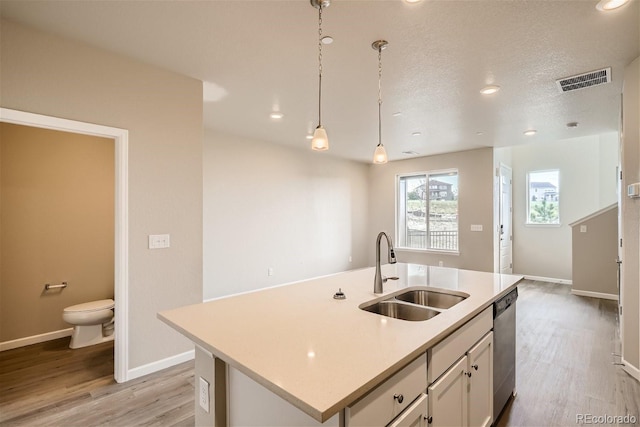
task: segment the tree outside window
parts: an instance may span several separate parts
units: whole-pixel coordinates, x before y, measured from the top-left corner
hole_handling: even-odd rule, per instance
[[[527,192],[527,224],[545,225],[556,225],[560,224],[559,209],[559,170],[547,170],[545,171],[534,171],[527,174],[528,191]]]

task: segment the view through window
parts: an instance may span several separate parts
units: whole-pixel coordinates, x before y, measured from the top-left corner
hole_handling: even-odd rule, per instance
[[[458,251],[458,171],[447,171],[445,172],[404,175],[398,176],[398,185],[397,246],[405,248],[453,251]]]
[[[546,171],[535,171],[528,173],[527,178],[528,186],[527,209],[527,224],[560,224],[559,209],[559,170],[548,170]]]

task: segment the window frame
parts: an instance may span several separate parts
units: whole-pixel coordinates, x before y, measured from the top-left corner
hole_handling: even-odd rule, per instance
[[[456,255],[460,255],[460,217],[459,208],[460,188],[459,183],[460,173],[458,168],[442,169],[396,174],[395,185],[395,238],[394,249],[401,251],[425,253],[442,253]],[[419,248],[408,247],[399,245],[401,241],[400,235],[406,233],[406,212],[404,220],[400,218],[400,211],[401,203],[405,205],[406,201],[400,201],[401,194],[400,187],[401,179],[405,178],[418,177],[424,176],[426,180],[425,183],[427,196],[426,203],[426,219],[427,235],[429,230],[429,213],[430,209],[429,186],[429,180],[431,176],[438,175],[448,175],[454,173],[458,179],[458,190],[456,200],[458,204],[457,215],[457,240],[456,245],[457,249]],[[404,225],[404,230],[401,230],[401,225]]]
[[[525,222],[525,226],[530,227],[561,227],[561,221],[560,199],[561,178],[560,169],[558,168],[549,169],[531,170],[526,173],[526,199]],[[558,219],[557,222],[547,223],[531,222],[531,209],[530,180],[531,174],[542,173],[548,173],[551,172],[557,172],[557,187],[556,192],[558,201],[557,202]]]

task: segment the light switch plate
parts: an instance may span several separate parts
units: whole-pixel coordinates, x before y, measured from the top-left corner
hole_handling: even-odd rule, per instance
[[[483,231],[483,226],[480,224],[472,224],[470,228],[471,231],[475,232],[479,232]]]
[[[580,232],[582,233],[586,233],[587,231],[587,225],[580,225]]]
[[[170,234],[162,234],[160,235],[148,235],[148,245],[149,249],[153,249],[170,248]]]

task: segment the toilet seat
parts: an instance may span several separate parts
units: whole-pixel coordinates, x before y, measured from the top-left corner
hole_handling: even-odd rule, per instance
[[[102,299],[104,300],[99,300],[70,306],[64,309],[64,313],[90,312],[98,311],[102,310],[106,310],[114,308],[115,304],[113,299]]]

